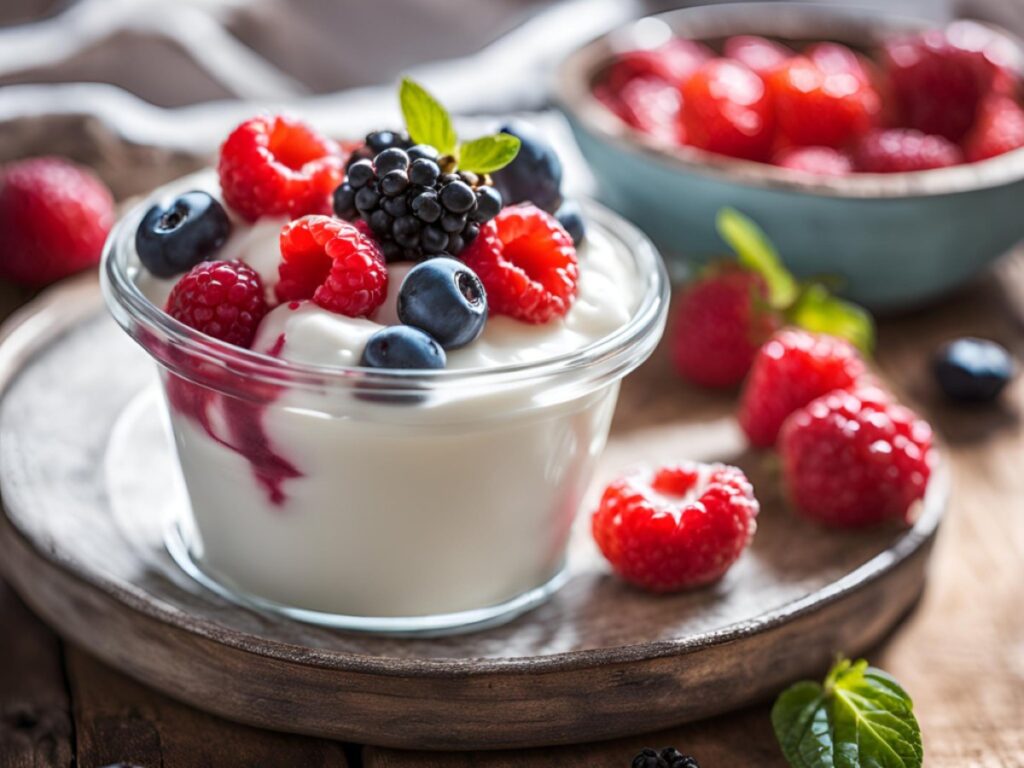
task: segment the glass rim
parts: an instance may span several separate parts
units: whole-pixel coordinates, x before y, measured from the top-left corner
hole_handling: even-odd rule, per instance
[[[483,368],[430,370],[426,371],[297,363],[235,346],[205,335],[170,317],[145,296],[127,269],[135,253],[134,233],[146,210],[159,199],[176,189],[201,188],[203,178],[213,172],[206,170],[161,187],[127,211],[114,225],[104,247],[100,272],[103,294],[109,310],[123,330],[167,368],[189,379],[195,378],[196,363],[213,365],[261,383],[319,390],[332,386],[355,387],[389,391],[449,390],[464,387],[507,387],[535,380],[557,378],[593,371],[593,378],[628,372],[647,356],[657,341],[667,313],[670,286],[667,269],[655,246],[635,226],[591,199],[580,200],[588,227],[596,227],[617,248],[629,253],[643,288],[630,320],[611,333],[583,347],[537,361]],[[161,343],[175,352],[173,356],[154,354],[155,343]],[[635,353],[636,343],[654,336],[654,341]]]

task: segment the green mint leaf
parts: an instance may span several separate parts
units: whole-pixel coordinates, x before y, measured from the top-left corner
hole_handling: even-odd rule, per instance
[[[806,681],[795,684],[781,694],[772,709],[772,724],[784,756],[793,768],[920,768],[924,759],[919,727],[913,712],[911,699],[895,680],[882,671],[868,666],[867,662],[842,660],[835,665],[823,685]]]
[[[733,249],[742,265],[761,274],[768,285],[771,307],[778,309],[787,309],[798,296],[798,288],[796,280],[783,264],[775,248],[760,227],[749,218],[733,208],[725,208],[719,211],[716,220],[716,227],[723,240]]]
[[[459,160],[458,165],[460,169],[479,174],[484,174],[496,171],[508,165],[517,155],[522,144],[519,138],[509,134],[501,133],[462,143],[459,148]]]
[[[871,355],[875,345],[875,327],[871,315],[861,307],[833,296],[824,285],[814,283],[805,287],[796,301],[787,313],[787,319],[794,324],[814,332],[826,333],[846,339],[856,346],[866,355]]]
[[[443,155],[451,155],[456,152],[457,138],[449,113],[427,90],[406,76],[401,83],[399,94],[400,103],[407,130],[412,140],[418,144],[427,144],[433,146]]]

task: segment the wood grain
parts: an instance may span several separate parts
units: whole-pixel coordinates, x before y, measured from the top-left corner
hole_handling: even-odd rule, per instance
[[[349,634],[243,610],[185,579],[163,549],[164,516],[183,500],[154,399],[147,396],[152,364],[102,314],[86,282],[52,293],[3,346],[1,368],[14,378],[0,406],[0,453],[6,513],[0,520],[0,539],[6,574],[38,611],[63,633],[118,668],[196,706],[251,724],[390,746],[463,749],[533,746],[623,735],[713,715],[765,697],[793,678],[820,670],[838,649],[857,652],[882,636],[917,597],[945,493],[940,476],[932,485],[925,513],[913,529],[882,528],[853,535],[829,532],[800,521],[784,509],[771,463],[745,449],[725,396],[715,403],[680,396],[663,353],[624,385],[621,409],[598,481],[637,461],[726,460],[745,467],[764,505],[755,543],[723,582],[705,590],[658,598],[628,588],[609,575],[581,518],[571,550],[572,580],[547,605],[503,627],[462,636],[404,639]],[[649,701],[637,709],[634,697],[641,690]],[[105,367],[92,364],[101,349]]]
[[[67,654],[68,674],[74,705],[78,765],[84,768],[120,763],[159,768],[192,768],[196,766],[214,766],[218,768],[252,768],[256,766],[288,766],[344,768],[347,764],[343,748],[339,743],[250,728],[219,719],[185,706],[142,686],[108,667],[77,648],[69,647]]]
[[[56,636],[25,608],[9,587],[0,582],[0,768],[46,768],[71,765],[73,751],[73,736],[59,640]]]

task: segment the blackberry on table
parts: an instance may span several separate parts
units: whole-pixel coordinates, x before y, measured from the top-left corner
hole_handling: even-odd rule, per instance
[[[345,180],[334,193],[334,211],[339,217],[351,220],[359,218],[367,223],[380,241],[383,253],[388,260],[416,260],[444,255],[455,256],[479,234],[480,226],[495,217],[502,208],[501,195],[491,184],[488,177],[456,170],[454,159],[449,156],[441,157],[433,147],[418,145],[410,147],[387,146],[371,158],[363,157],[350,164]]]

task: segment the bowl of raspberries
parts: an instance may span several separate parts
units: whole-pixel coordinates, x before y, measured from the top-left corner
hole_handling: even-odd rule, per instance
[[[877,310],[899,310],[927,302],[956,288],[1024,237],[1020,201],[1024,188],[1024,46],[1008,32],[980,22],[959,19],[945,26],[865,10],[790,3],[722,4],[679,10],[641,19],[592,41],[563,61],[557,84],[559,100],[606,201],[640,225],[670,254],[701,261],[721,247],[713,225],[716,210],[731,205],[763,223],[793,272],[803,276],[829,276],[844,294]]]

